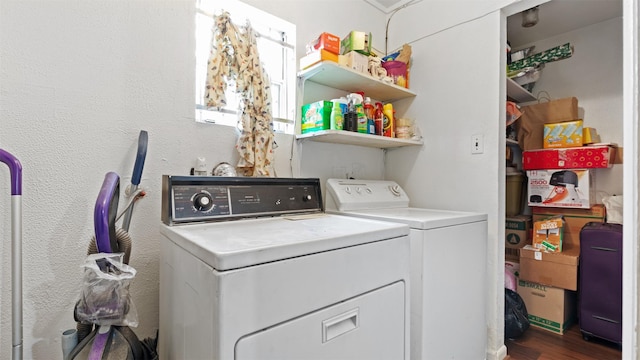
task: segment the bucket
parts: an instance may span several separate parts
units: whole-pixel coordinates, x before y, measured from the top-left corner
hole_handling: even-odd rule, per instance
[[[407,69],[407,64],[403,62],[399,61],[387,61],[382,63],[382,67],[387,70],[387,75],[393,78],[394,83],[402,86],[406,88],[407,80],[407,75],[406,77]]]
[[[522,192],[524,176],[519,173],[514,173],[506,175],[506,216],[514,216],[519,214],[521,210],[522,206]]]

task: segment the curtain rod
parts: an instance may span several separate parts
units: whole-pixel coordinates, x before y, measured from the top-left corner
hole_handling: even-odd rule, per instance
[[[265,35],[254,29],[256,36],[261,37],[268,40],[276,43],[282,46],[290,49],[294,49],[294,45],[288,43],[279,39],[278,39]],[[199,8],[196,11],[201,14],[211,18],[215,18],[216,15],[212,13],[207,12]]]

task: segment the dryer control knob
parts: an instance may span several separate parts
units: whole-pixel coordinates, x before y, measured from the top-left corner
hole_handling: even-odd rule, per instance
[[[393,186],[389,186],[389,188],[392,194],[397,197],[401,196],[400,188],[399,185],[391,185]]]
[[[193,204],[196,210],[201,211],[206,211],[210,210],[213,206],[213,202],[211,197],[209,194],[203,193],[198,193],[200,194],[196,194],[193,200]]]
[[[312,200],[312,196],[309,194],[303,196],[303,201],[310,201]]]

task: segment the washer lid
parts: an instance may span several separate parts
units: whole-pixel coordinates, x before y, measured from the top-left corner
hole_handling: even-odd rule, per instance
[[[272,218],[264,218],[213,223],[194,224],[179,226],[161,226],[161,233],[177,244],[219,271],[229,270],[331,250],[409,235],[409,226],[402,224],[335,215],[317,214]]]
[[[466,212],[417,208],[406,207],[404,208],[372,209],[366,210],[358,210],[346,212],[334,212],[336,213],[370,219],[397,222],[409,225],[413,229],[423,230],[457,225],[487,220],[487,214]]]

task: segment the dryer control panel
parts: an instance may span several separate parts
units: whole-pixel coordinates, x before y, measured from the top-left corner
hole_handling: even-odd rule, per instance
[[[185,176],[176,176],[164,175],[162,183],[162,221],[168,225],[196,222],[230,220],[260,217],[323,212],[322,200],[319,179],[271,178]]]

